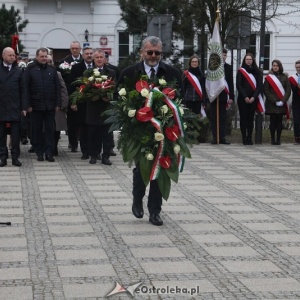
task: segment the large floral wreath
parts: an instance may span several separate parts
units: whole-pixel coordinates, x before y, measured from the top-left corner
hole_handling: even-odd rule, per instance
[[[179,174],[183,169],[185,158],[192,158],[187,143],[192,143],[191,134],[186,134],[187,124],[184,119],[185,111],[190,116],[190,112],[181,103],[180,96],[175,84],[171,82],[167,83],[163,78],[157,79],[155,83],[149,80],[148,76],[144,75],[139,79],[132,83],[129,78],[125,78],[125,83],[118,92],[118,101],[111,102],[113,106],[110,110],[105,113],[109,116],[106,123],[112,123],[111,130],[119,130],[118,143],[118,148],[122,154],[124,162],[132,163],[134,161],[139,166],[143,180],[146,186],[152,180],[157,179],[160,190],[164,199],[167,200],[169,196],[171,185],[171,180],[178,182]]]
[[[95,69],[88,69],[84,72],[82,77],[78,78],[73,84],[77,86],[76,90],[70,96],[70,100],[73,105],[83,101],[89,100],[92,101],[97,101],[101,99],[107,101],[112,100],[115,87],[114,84],[114,80],[106,75],[102,75],[96,67]]]

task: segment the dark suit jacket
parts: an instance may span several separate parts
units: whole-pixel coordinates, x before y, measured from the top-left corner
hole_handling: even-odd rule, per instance
[[[225,79],[227,82],[229,89],[229,99],[235,100],[234,99],[234,91],[233,74],[233,69],[231,65],[227,63],[224,64]],[[222,91],[219,96],[219,101],[226,102],[227,102],[227,93],[224,91]]]
[[[104,101],[100,99],[101,100],[95,101],[91,101],[87,100],[86,120],[86,124],[89,125],[98,126],[102,124],[104,119],[101,115],[108,107],[109,106],[109,102]],[[101,71],[101,75],[106,75],[114,80],[116,77],[114,70],[110,69],[105,66],[104,65],[102,73]]]
[[[70,64],[71,63],[75,60],[73,59],[72,55],[69,55],[67,56],[60,61],[60,63],[66,62]],[[83,59],[82,60],[82,55],[80,54],[79,60],[82,61]]]
[[[178,85],[178,89],[180,93],[182,98],[183,98],[183,86],[181,72],[177,69],[163,62],[159,63],[158,71],[156,75],[159,78],[165,77],[163,78],[168,82],[172,81],[176,81]],[[134,79],[133,80],[134,85],[135,83],[141,76],[142,75],[146,75],[146,73],[144,67],[144,63],[143,61],[128,67],[123,70],[120,75],[117,86],[120,84],[124,83],[124,79],[125,77]]]

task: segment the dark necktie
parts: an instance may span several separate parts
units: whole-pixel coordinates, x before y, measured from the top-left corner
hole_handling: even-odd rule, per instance
[[[88,64],[88,69],[91,69],[92,68],[92,64]]]
[[[154,79],[155,75],[155,70],[156,69],[152,68],[150,70],[150,79]]]

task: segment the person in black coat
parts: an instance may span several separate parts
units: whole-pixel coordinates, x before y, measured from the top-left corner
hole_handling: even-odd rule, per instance
[[[251,53],[247,53],[244,57],[241,67],[237,72],[236,81],[236,87],[238,91],[238,97],[237,102],[239,110],[240,116],[240,128],[242,136],[242,140],[244,145],[253,145],[252,139],[252,135],[254,126],[254,117],[258,102],[258,97],[263,91],[263,75],[256,63],[255,58]],[[256,81],[256,85],[254,89],[252,89],[251,78]]]
[[[25,99],[25,90],[23,73],[23,69],[19,69],[15,61],[15,53],[13,49],[9,47],[3,48],[2,57],[2,61],[0,65],[0,167],[7,165],[7,158],[8,152],[6,143],[7,139],[7,132],[6,125],[9,121],[10,125],[12,146],[11,149],[12,165],[21,166],[21,163],[18,159],[20,155],[20,132],[21,110],[25,116],[28,106]]]
[[[106,97],[103,97],[98,100],[94,101],[87,99],[86,121],[88,128],[88,151],[91,158],[89,163],[94,165],[97,161],[97,158],[100,154],[103,149],[102,158],[102,164],[109,165],[113,164],[109,160],[111,149],[111,139],[109,133],[110,124],[103,124],[104,118],[100,115],[108,108],[110,99]],[[93,57],[94,61],[94,69],[91,73],[92,77],[94,70],[98,70],[101,75],[105,75],[109,78],[114,80],[116,76],[114,71],[105,66],[105,52],[102,50],[96,50]]]
[[[226,135],[226,125],[227,105],[231,105],[234,100],[234,92],[233,73],[233,69],[231,65],[226,62],[227,55],[228,51],[224,47],[223,52],[223,56],[224,68],[225,78],[227,85],[225,89],[219,95],[219,143],[228,145],[231,143],[225,139]],[[210,105],[211,119],[211,128],[213,139],[211,143],[213,144],[217,144],[217,105],[217,101],[213,101]]]
[[[82,61],[82,55],[80,54],[81,50],[81,46],[80,42],[76,41],[73,41],[70,45],[70,50],[71,54],[67,56],[60,61],[60,63],[66,62],[70,64],[73,62],[78,62]]]
[[[136,82],[143,75],[147,75],[151,78],[151,70],[153,67],[156,76],[159,78],[163,77],[167,82],[176,81],[180,92],[183,93],[183,88],[181,76],[181,72],[177,69],[161,61],[162,57],[162,41],[157,37],[153,36],[149,36],[142,41],[141,50],[140,52],[142,61],[126,68],[122,71],[117,85],[124,83],[125,77],[131,78]],[[135,217],[142,218],[144,214],[143,205],[143,196],[144,198],[146,188],[140,172],[138,164],[133,170],[133,200],[132,211]],[[150,215],[149,221],[154,225],[161,226],[163,222],[160,216],[162,201],[162,195],[158,186],[157,180],[151,180],[148,199],[148,208]]]
[[[59,110],[61,106],[60,84],[56,69],[53,67],[47,64],[47,60],[48,50],[45,48],[39,48],[36,52],[36,60],[25,68],[25,82],[26,100],[29,107],[28,111],[31,113],[32,135],[32,145],[34,150],[37,155],[37,161],[44,161],[44,154],[47,161],[54,162],[53,154],[54,144],[54,136],[55,112]]]

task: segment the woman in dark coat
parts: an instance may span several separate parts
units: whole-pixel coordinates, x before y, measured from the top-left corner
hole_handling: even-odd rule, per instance
[[[256,63],[254,57],[251,53],[247,53],[244,58],[240,69],[238,70],[236,80],[236,85],[238,92],[238,97],[237,102],[239,110],[240,118],[240,128],[242,136],[242,140],[244,145],[253,145],[252,139],[252,135],[254,126],[254,117],[258,102],[258,96],[262,93],[263,89],[263,76]]]
[[[205,77],[200,68],[200,61],[198,56],[196,55],[192,55],[189,59],[188,66],[189,64],[189,66],[188,70],[184,71],[183,79],[184,97],[186,106],[192,111],[196,114],[200,114],[201,112],[201,103],[203,106],[205,97],[204,93],[205,89]],[[201,88],[202,95],[197,92],[197,91],[191,82],[190,78],[192,77],[188,76],[187,72],[193,75],[196,80],[198,80],[199,85]]]
[[[264,92],[266,99],[266,114],[270,116],[270,123],[271,145],[280,145],[282,141],[280,141],[282,129],[282,121],[283,117],[287,112],[287,102],[290,96],[291,92],[291,85],[287,75],[283,74],[283,67],[281,61],[277,60],[273,60],[271,69],[268,76],[266,76],[264,84]],[[275,139],[275,130],[277,134],[276,141]]]

